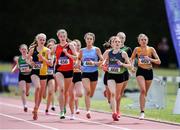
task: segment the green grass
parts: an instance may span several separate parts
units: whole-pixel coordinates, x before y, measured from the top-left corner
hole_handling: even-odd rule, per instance
[[[177,83],[171,82],[173,83],[167,83],[166,87],[167,91],[166,98],[166,107],[163,109],[146,109],[145,114],[146,112],[146,117],[149,118],[157,120],[161,120],[173,122],[180,123],[180,115],[175,115],[173,114],[173,110],[176,98],[176,95],[178,87]],[[121,109],[122,113],[127,115],[138,116],[139,114],[139,109],[130,109],[127,105],[132,103],[132,100],[128,98],[123,98],[121,104]],[[92,110],[93,109],[104,111],[111,112],[111,110],[109,107],[109,105],[106,100],[96,100],[92,99],[91,106]],[[179,74],[179,70],[177,69],[154,69],[154,74],[161,76],[178,76]],[[6,93],[1,94],[1,96],[5,96],[18,98],[20,99],[19,93],[17,91],[19,90],[17,90],[12,87],[11,86],[11,90],[12,92],[8,94]],[[5,71],[5,70],[9,71],[11,68],[11,66],[7,64],[2,64],[4,65],[0,65],[0,71]],[[135,78],[133,81],[133,79],[129,82],[129,86],[138,88],[137,87],[135,83],[136,82]],[[81,99],[80,100],[80,107],[85,108],[84,98],[83,98]],[[33,101],[33,94],[32,92],[28,99]],[[57,102],[56,100],[56,104],[58,104]]]
[[[0,63],[0,72],[5,71],[10,71],[12,66],[11,65],[7,63],[3,64]]]
[[[173,111],[174,104],[175,100],[175,96],[169,96],[168,99],[167,103],[167,107],[164,109],[147,109],[145,110],[146,118],[148,118],[163,121],[168,121],[173,122],[180,123],[180,115],[175,115],[172,113]],[[127,104],[133,103],[132,102],[131,100],[127,98],[123,98],[121,104],[121,110],[122,114],[134,116],[138,117],[139,113],[139,109],[131,109],[127,107]],[[107,101],[96,100],[92,100],[91,108],[94,109],[104,111],[111,112],[111,110]],[[80,106],[84,108],[85,106],[83,99],[81,99],[80,102]]]

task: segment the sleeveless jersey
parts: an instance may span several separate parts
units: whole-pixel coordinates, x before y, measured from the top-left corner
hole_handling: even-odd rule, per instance
[[[24,75],[26,75],[30,74],[31,68],[31,66],[25,61],[26,60],[21,57],[23,56],[19,56],[18,62],[19,68],[20,73]]]
[[[86,48],[83,48],[82,51],[82,71],[85,72],[93,72],[97,71],[98,67],[96,65],[92,65],[89,61],[91,61],[98,62],[98,58],[96,50],[96,47],[92,47],[90,50]]]
[[[122,51],[120,51],[116,54],[113,54],[113,50],[112,49],[109,53],[109,62],[108,69],[108,73],[117,74],[122,74],[125,70],[126,69],[122,66],[121,66],[117,63],[119,59],[123,64],[125,62],[124,58],[122,56]]]
[[[67,57],[63,51],[63,48],[66,48],[68,53],[72,55],[72,52],[70,48],[69,49],[69,45],[67,45],[63,47],[61,45],[57,45],[56,50],[56,70],[59,71],[68,71],[73,70],[73,59],[68,57],[68,55]]]
[[[142,51],[141,47],[137,47],[137,51],[138,61],[138,66],[142,68],[147,69],[152,68],[152,63],[148,60],[147,60],[144,58],[145,56],[152,57],[152,50],[148,45],[145,52],[142,52]]]
[[[48,48],[47,47],[43,47],[43,49],[39,52],[37,51],[37,47],[35,47],[32,57],[33,57],[33,61],[34,61],[36,65],[33,69],[35,69],[39,70],[39,75],[47,75],[47,70],[48,66],[46,62],[44,61],[40,61],[40,60],[37,55],[40,54],[47,59],[48,59],[48,55],[47,52]]]

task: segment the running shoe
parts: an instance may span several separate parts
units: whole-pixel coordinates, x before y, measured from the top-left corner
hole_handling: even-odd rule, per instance
[[[78,108],[76,111],[76,114],[80,114],[80,110]]]
[[[144,112],[141,112],[139,118],[141,120],[143,120],[145,116]]]
[[[70,119],[70,120],[74,120],[75,118],[74,114],[71,114]]]
[[[65,116],[64,111],[61,111],[60,114],[60,119],[65,119]]]
[[[86,115],[86,116],[89,120],[91,118],[90,111],[88,111]]]
[[[39,109],[35,108],[34,109],[32,112],[34,121],[35,120],[39,119],[38,118],[37,111]]]
[[[115,121],[119,121],[119,119],[117,113],[113,113],[112,116],[113,120]]]
[[[24,112],[27,112],[28,110],[28,108],[26,107],[24,107]]]
[[[117,112],[118,119],[119,118],[121,117],[121,113],[119,112]]]
[[[47,115],[49,115],[48,110],[46,108],[45,113]]]
[[[55,107],[53,105],[51,108],[52,111],[55,111]]]

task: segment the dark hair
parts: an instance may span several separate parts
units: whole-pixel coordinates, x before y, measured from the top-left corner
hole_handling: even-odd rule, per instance
[[[106,50],[111,48],[111,44],[109,42],[105,42],[103,45],[104,49]]]

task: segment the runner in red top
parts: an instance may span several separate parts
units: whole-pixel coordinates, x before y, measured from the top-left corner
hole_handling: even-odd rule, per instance
[[[60,29],[59,31],[58,29],[57,36],[59,40],[61,42],[54,47],[54,51],[56,56],[55,76],[56,81],[59,88],[60,96],[59,95],[60,112],[60,119],[64,119],[65,117],[66,109],[65,105],[66,106],[68,99],[68,90],[72,83],[73,69],[73,59],[76,58],[77,58],[76,53],[76,52],[75,48],[73,44],[69,44],[67,40],[67,34],[66,30],[62,29]]]

